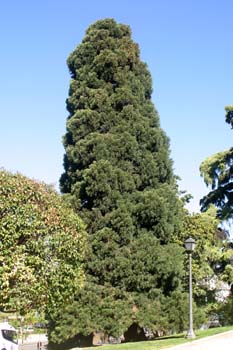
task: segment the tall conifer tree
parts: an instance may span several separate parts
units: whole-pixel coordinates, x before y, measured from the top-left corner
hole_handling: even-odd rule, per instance
[[[65,149],[64,165],[65,171],[60,180],[62,192],[68,194],[75,208],[86,223],[89,236],[89,253],[86,264],[87,282],[84,294],[77,297],[75,325],[77,333],[88,334],[98,329],[110,334],[121,334],[134,322],[143,326],[156,326],[163,324],[159,301],[160,296],[167,297],[178,287],[182,266],[181,250],[172,242],[180,227],[180,207],[169,148],[169,140],[160,126],[159,117],[151,100],[152,88],[151,77],[146,65],[141,61],[138,45],[132,40],[129,26],[117,23],[112,18],[98,21],[89,27],[82,42],[73,52],[68,59],[68,65],[71,75],[71,80],[67,105],[69,116],[67,120],[67,131],[63,141]],[[88,317],[88,299],[91,311]]]

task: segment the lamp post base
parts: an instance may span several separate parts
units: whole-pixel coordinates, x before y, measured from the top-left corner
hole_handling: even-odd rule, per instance
[[[189,330],[188,331],[186,337],[188,339],[192,339],[196,338],[196,336],[193,330],[191,329]]]

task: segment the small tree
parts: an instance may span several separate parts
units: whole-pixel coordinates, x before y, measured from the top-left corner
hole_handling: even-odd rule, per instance
[[[83,283],[84,279],[82,265],[86,238],[83,224],[76,214],[64,203],[61,198],[51,187],[27,178],[20,174],[13,174],[2,169],[0,173],[0,287],[0,306],[2,311],[17,311],[23,315],[28,313],[32,310],[46,310],[48,314],[65,302],[70,300]]]

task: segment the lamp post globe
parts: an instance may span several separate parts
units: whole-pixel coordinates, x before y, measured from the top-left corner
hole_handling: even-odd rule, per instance
[[[187,338],[192,339],[196,337],[193,328],[193,318],[192,301],[193,297],[192,296],[192,254],[195,248],[195,240],[191,237],[190,237],[184,242],[186,250],[189,256],[189,329],[187,333]]]
[[[195,248],[196,242],[195,244],[195,240],[191,237],[187,238],[189,239],[185,239],[187,240],[184,242],[186,250],[188,251],[186,252],[193,252]]]

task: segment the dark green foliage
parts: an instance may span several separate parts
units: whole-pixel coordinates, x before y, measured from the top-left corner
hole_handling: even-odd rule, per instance
[[[65,171],[60,180],[61,188],[85,222],[89,236],[89,252],[86,263],[87,283],[84,290],[84,296],[93,300],[94,307],[77,295],[77,301],[67,312],[66,317],[74,308],[79,311],[75,318],[74,332],[80,332],[84,334],[99,329],[109,334],[120,335],[136,320],[140,326],[159,324],[159,316],[154,314],[154,306],[147,309],[145,305],[160,304],[158,295],[168,295],[178,287],[182,269],[182,249],[172,243],[180,228],[181,204],[178,198],[176,182],[170,157],[168,138],[160,127],[158,115],[151,101],[152,86],[150,74],[145,63],[141,62],[138,45],[132,41],[130,28],[109,19],[95,22],[87,31],[85,38],[69,57],[68,64],[72,79],[66,106],[70,114],[67,121],[67,132],[64,138],[65,155],[64,160]],[[108,316],[108,307],[115,315]],[[135,307],[138,311],[136,316],[132,311]],[[90,285],[94,286],[94,294],[90,290]]]
[[[211,186],[212,189],[200,202],[203,212],[208,208],[210,204],[214,204],[218,209],[218,216],[222,219],[228,219],[233,217],[233,148],[229,148],[231,149],[221,152],[217,153],[209,157],[204,161],[202,163],[200,167],[201,176],[203,176],[206,184]],[[225,108],[226,112],[226,122],[233,126],[233,106],[229,106]]]
[[[123,334],[124,330],[130,326],[132,314],[133,313],[132,308],[133,304],[130,296],[125,293],[110,286],[106,287],[91,283],[87,283],[84,290],[80,290],[76,295],[76,301],[58,312],[56,329],[51,335],[51,339],[57,342],[61,342],[61,340],[72,338],[77,334],[81,334],[85,336],[92,334],[96,331],[103,330],[109,334],[116,335]]]
[[[184,331],[184,330],[188,330],[189,324],[189,312],[188,314],[189,306],[189,293],[181,293],[180,291],[176,291],[171,294],[170,298],[165,298],[163,311],[166,316],[167,323],[166,325],[167,329],[173,333],[180,333]],[[196,306],[195,302],[193,302],[193,314],[194,328],[197,329],[206,321],[205,316],[205,311],[201,308]]]
[[[227,123],[231,125],[232,128],[233,126],[233,106],[228,106],[226,107],[225,108],[226,114],[225,119]]]

